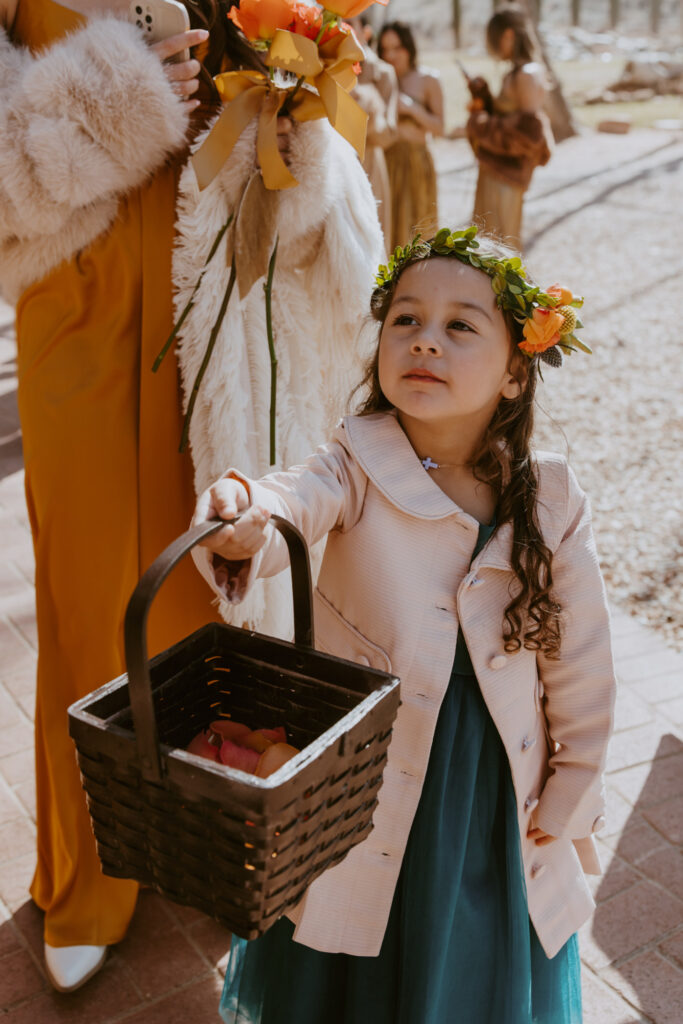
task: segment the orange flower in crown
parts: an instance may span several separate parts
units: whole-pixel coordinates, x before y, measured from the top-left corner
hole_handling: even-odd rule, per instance
[[[542,352],[559,342],[561,336],[560,329],[563,324],[563,316],[552,309],[535,307],[531,317],[525,320],[523,328],[524,340],[519,343],[519,349],[530,355]]]
[[[558,305],[563,306],[571,305],[573,301],[573,295],[570,290],[558,284],[554,284],[546,290],[546,294],[558,300]]]
[[[294,5],[293,0],[240,0],[239,7],[233,6],[228,13],[229,18],[251,42],[272,39],[278,29],[289,29],[294,19]]]

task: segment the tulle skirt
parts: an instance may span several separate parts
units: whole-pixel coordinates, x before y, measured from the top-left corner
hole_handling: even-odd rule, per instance
[[[551,960],[546,957],[529,920],[517,820],[516,801],[504,748],[487,710],[474,676],[453,674],[440,712],[422,796],[410,835],[380,955],[372,958],[318,952],[293,941],[293,925],[284,917],[262,937],[249,943],[233,938],[220,1010],[225,1024],[442,1024],[448,1020],[475,1024],[581,1024],[580,965],[576,935]]]

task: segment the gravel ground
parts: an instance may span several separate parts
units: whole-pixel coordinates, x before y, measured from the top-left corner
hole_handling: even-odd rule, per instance
[[[537,446],[567,452],[580,481],[590,495],[599,552],[610,598],[658,632],[669,646],[683,650],[683,502],[680,464],[683,436],[683,338],[681,306],[683,203],[683,134],[643,130],[620,137],[588,132],[561,144],[549,165],[537,171],[525,207],[525,253],[530,270],[543,285],[559,280],[585,296],[583,338],[594,348],[594,356],[574,355],[561,370],[547,369],[538,397],[547,415],[538,416]],[[469,219],[476,174],[466,142],[440,140],[435,148],[440,181],[440,221],[455,224]]]

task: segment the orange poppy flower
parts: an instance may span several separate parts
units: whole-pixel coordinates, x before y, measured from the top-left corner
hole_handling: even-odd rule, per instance
[[[322,25],[323,9],[298,2],[294,6],[294,20],[291,30],[296,34],[302,35],[316,41]],[[342,21],[328,26],[318,43],[321,47],[328,41],[341,33],[348,34],[353,31],[351,26],[347,23]]]
[[[239,8],[235,7],[231,8],[228,14],[229,19],[237,26],[250,41],[272,39],[278,29],[288,29],[292,24],[294,17],[294,5],[292,0],[240,0]]]
[[[560,329],[563,324],[563,317],[553,310],[536,307],[533,312],[533,316],[525,321],[523,329],[524,340],[519,343],[519,348],[527,354],[532,355],[538,352],[542,352],[554,345],[560,340]]]

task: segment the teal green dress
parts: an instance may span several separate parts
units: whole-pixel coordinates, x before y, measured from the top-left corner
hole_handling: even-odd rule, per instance
[[[581,1024],[580,962],[576,935],[552,959],[546,958],[529,918],[519,837],[516,800],[505,750],[482,697],[463,638],[460,633],[452,673],[438,719],[421,797],[411,830],[379,957],[362,957],[318,952],[292,940],[294,925],[284,917],[263,936],[250,942],[233,937],[219,1012],[226,1024],[505,1024]],[[475,554],[482,548],[494,528],[481,526]]]

